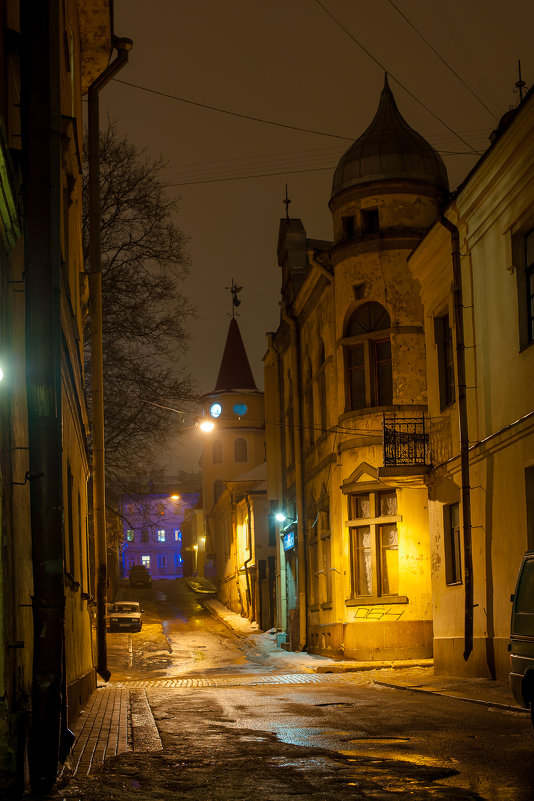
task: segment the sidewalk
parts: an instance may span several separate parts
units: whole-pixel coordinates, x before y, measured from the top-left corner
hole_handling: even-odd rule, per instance
[[[304,652],[288,652],[276,647],[275,637],[272,632],[260,633],[257,624],[227,609],[223,604],[211,598],[202,600],[203,606],[237,634],[253,641],[255,647],[263,648],[264,652],[268,651],[281,670],[291,670],[295,672],[333,673],[359,672],[364,671],[370,673],[369,677],[375,684],[406,691],[431,693],[472,703],[486,705],[528,715],[530,711],[517,705],[507,682],[488,679],[455,677],[434,675],[433,659],[372,662],[361,662],[350,660],[337,660]]]

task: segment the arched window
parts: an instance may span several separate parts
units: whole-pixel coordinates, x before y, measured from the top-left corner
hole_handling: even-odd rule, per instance
[[[247,443],[244,438],[239,438],[235,440],[234,447],[234,456],[235,462],[248,462],[248,454]]]
[[[213,464],[220,463],[223,461],[222,454],[222,445],[219,440],[215,440],[212,445],[212,460]]]
[[[391,405],[393,401],[393,390],[390,332],[391,322],[387,310],[377,302],[368,302],[356,309],[347,323],[345,335],[347,401],[348,411],[369,407]]]
[[[214,502],[216,503],[221,495],[224,489],[222,480],[221,479],[217,479],[214,483]]]

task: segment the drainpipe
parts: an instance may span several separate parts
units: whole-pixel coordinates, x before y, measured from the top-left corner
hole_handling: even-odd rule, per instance
[[[280,468],[278,492],[282,493],[277,497],[282,499],[282,508],[285,509],[286,499],[286,457],[284,409],[282,364],[280,354],[275,342],[273,333],[269,333],[269,343],[275,355],[277,381],[278,379],[277,393],[279,404],[279,417],[280,423],[277,429],[279,450],[279,462]],[[287,598],[286,575],[286,563],[285,556],[278,526],[277,525],[276,538],[276,554],[279,571],[278,575],[279,587],[279,603],[276,607],[276,625],[283,632],[287,632]],[[271,514],[275,514],[275,506],[279,500],[271,500]]]
[[[248,570],[248,565],[252,560],[253,556],[252,539],[251,514],[251,508],[248,495],[246,495],[245,500],[247,505],[248,517],[248,530],[249,552],[249,557],[244,562],[244,566],[246,578],[248,601],[249,608],[252,608],[252,620],[255,620],[255,600],[251,590],[250,577]]]
[[[454,304],[454,320],[455,324],[459,422],[461,467],[462,520],[464,540],[465,592],[464,628],[464,661],[468,660],[473,648],[473,577],[471,515],[468,416],[466,389],[465,346],[463,322],[463,301],[459,229],[443,215],[438,221],[451,233]]]
[[[299,618],[299,639],[296,650],[305,650],[307,639],[307,609],[308,605],[307,592],[307,566],[304,521],[304,495],[303,472],[302,437],[302,404],[300,368],[300,332],[296,316],[288,312],[287,308],[282,305],[282,319],[289,325],[291,334],[291,370],[294,377],[295,387],[293,398],[295,457],[295,475],[297,510],[297,544],[298,566]]]
[[[90,323],[93,462],[93,520],[95,543],[95,558],[97,569],[97,671],[106,682],[111,675],[107,667],[106,625],[105,619],[107,592],[107,556],[105,500],[103,373],[102,320],[102,277],[100,231],[100,186],[99,121],[99,93],[107,84],[128,62],[128,56],[133,44],[130,39],[114,38],[113,44],[117,51],[117,57],[91,85],[88,94],[89,225],[89,251],[90,269],[89,278],[91,318]]]

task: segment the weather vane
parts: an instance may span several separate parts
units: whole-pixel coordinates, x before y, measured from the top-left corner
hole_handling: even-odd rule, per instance
[[[288,188],[286,183],[285,188],[285,198],[283,202],[286,207],[286,220],[289,221],[289,205],[291,201],[288,196]]]
[[[236,317],[235,316],[235,309],[241,304],[241,300],[238,298],[238,294],[242,291],[243,287],[239,286],[235,283],[233,277],[231,287],[226,287],[227,290],[229,290],[232,296],[232,318]]]
[[[521,103],[523,99],[523,95],[526,85],[525,81],[522,80],[521,67],[521,62],[522,61],[518,60],[518,79],[515,83],[515,87],[514,92],[519,93],[519,99]]]

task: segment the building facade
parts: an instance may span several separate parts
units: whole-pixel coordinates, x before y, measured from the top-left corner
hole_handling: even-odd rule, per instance
[[[402,118],[386,80],[375,119],[342,157],[334,175],[330,205],[333,221],[333,243],[308,239],[300,219],[281,219],[277,257],[282,270],[281,326],[270,336],[265,362],[266,427],[269,500],[287,516],[278,536],[277,626],[286,634],[288,648],[367,660],[421,658],[432,656],[432,609],[427,495],[424,480],[430,466],[424,431],[427,405],[423,309],[417,284],[408,266],[408,256],[435,222],[448,196],[447,174],[440,156]],[[386,430],[400,447],[384,448]],[[409,439],[416,447],[405,447]]]
[[[531,91],[516,110],[506,114],[492,137],[493,142],[455,194],[439,220],[409,258],[410,269],[420,285],[424,310],[431,433],[432,470],[427,479],[432,570],[435,670],[440,673],[506,678],[509,670],[510,601],[523,551],[534,547],[534,188],[534,96]]]
[[[179,479],[146,487],[144,491],[121,496],[120,512],[123,523],[123,539],[121,551],[121,576],[128,578],[130,567],[143,564],[149,571],[153,579],[162,578],[176,578],[195,575],[198,571],[199,553],[201,561],[204,553],[204,541],[193,541],[190,518],[198,511],[200,504],[200,476],[185,481]]]
[[[20,793],[30,777],[33,789],[41,793],[51,786],[72,742],[69,726],[96,685],[92,640],[92,615],[95,592],[88,548],[88,416],[83,387],[84,320],[87,298],[82,249],[82,97],[108,64],[113,49],[111,3],[107,0],[32,3],[25,0],[3,2],[0,29],[2,69],[0,83],[1,236],[0,251],[0,330],[3,377],[0,386],[0,521],[2,544],[0,551],[0,792],[6,796]]]

